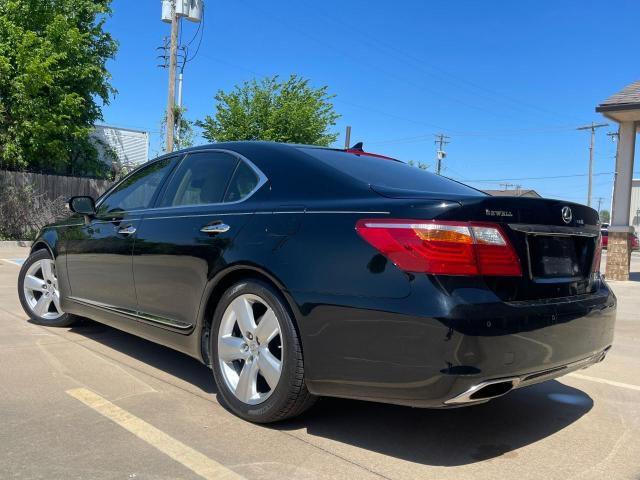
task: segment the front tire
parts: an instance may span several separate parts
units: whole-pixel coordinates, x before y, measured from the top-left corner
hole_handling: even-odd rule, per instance
[[[271,423],[299,415],[312,406],[316,398],[308,392],[304,379],[304,365],[300,339],[287,308],[279,292],[268,284],[258,280],[247,280],[235,284],[225,292],[216,309],[212,325],[210,347],[214,376],[220,394],[230,409],[241,418],[257,423]]]
[[[47,250],[38,250],[30,255],[21,268],[18,279],[18,295],[23,308],[33,322],[40,325],[55,327],[66,327],[71,325],[76,321],[76,317],[64,312],[60,306],[60,296],[55,263]]]

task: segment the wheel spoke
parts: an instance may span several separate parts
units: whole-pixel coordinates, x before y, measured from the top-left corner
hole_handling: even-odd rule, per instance
[[[248,332],[254,333],[256,327],[252,308],[250,303],[245,297],[240,297],[233,301],[232,309],[236,317],[236,320],[243,336]]]
[[[53,302],[56,309],[59,314],[62,314],[63,312],[60,305],[60,294],[57,290],[53,292],[52,297]]]
[[[34,313],[39,316],[42,317],[47,313],[52,300],[51,296],[47,296],[43,294],[39,299],[33,309]]]
[[[44,281],[32,275],[27,275],[24,279],[24,287],[30,290],[42,292],[46,289],[43,288]]]
[[[245,362],[245,363],[241,372],[235,392],[236,396],[243,402],[248,403],[257,391],[257,383],[258,363],[254,361],[250,362]]]
[[[276,337],[279,332],[279,327],[277,319],[272,309],[268,309],[265,314],[261,317],[256,329],[256,335],[260,343],[264,345],[270,342],[274,338]]]
[[[45,280],[49,280],[53,282],[55,279],[55,275],[53,274],[52,263],[51,261],[47,260],[43,260],[41,264],[42,273]]]
[[[265,379],[272,390],[276,388],[281,374],[281,361],[271,354],[269,350],[266,347],[261,350],[258,360],[259,371]]]
[[[232,336],[225,336],[220,339],[218,350],[219,358],[226,362],[231,362],[235,360],[244,359],[248,358],[248,352],[243,349],[246,345],[243,339]]]

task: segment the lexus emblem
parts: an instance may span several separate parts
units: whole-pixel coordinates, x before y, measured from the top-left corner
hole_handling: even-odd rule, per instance
[[[564,206],[561,211],[562,218],[565,223],[568,224],[572,221],[572,211],[570,207],[568,206]]]

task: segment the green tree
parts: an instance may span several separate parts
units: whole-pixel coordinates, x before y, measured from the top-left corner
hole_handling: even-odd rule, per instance
[[[331,101],[335,95],[328,95],[328,87],[313,88],[308,80],[293,75],[283,82],[276,76],[246,82],[229,92],[218,91],[215,97],[216,103],[215,117],[208,116],[202,121],[196,122],[203,130],[203,137],[210,141],[261,140],[329,146],[339,135],[329,130],[340,116],[335,112]]]
[[[414,161],[409,159],[408,164],[410,166],[416,167],[423,170],[428,170],[429,166],[429,165],[418,161],[417,163]]]
[[[174,151],[190,147],[194,145],[194,140],[195,136],[194,127],[195,122],[187,118],[186,116],[187,108],[175,106],[174,109],[175,129],[174,136]],[[166,110],[162,118],[160,126],[160,142],[162,153],[166,153]]]
[[[600,214],[600,219],[602,223],[609,223],[610,221],[610,212],[607,210],[602,210],[598,213]]]
[[[104,22],[110,14],[110,0],[0,0],[0,163],[4,168],[36,170],[51,173],[105,176],[110,168],[99,161],[96,145],[90,138],[93,125],[102,118],[102,105],[107,104],[115,92],[110,83],[111,78],[106,68],[106,62],[114,57],[118,45],[104,29]]]

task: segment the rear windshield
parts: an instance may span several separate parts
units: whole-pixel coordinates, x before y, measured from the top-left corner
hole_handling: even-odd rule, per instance
[[[472,196],[486,196],[482,192],[460,183],[409,165],[403,162],[327,149],[301,148],[300,150],[310,155],[324,163],[356,179],[371,185],[414,191],[434,193],[445,193]]]

